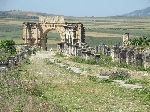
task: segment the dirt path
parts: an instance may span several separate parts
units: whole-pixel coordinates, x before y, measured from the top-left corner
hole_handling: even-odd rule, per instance
[[[57,105],[57,107],[62,108],[66,111],[77,112],[77,111],[86,112],[92,112],[90,111],[96,112],[117,111],[126,111],[130,112],[133,111],[137,111],[146,112],[150,106],[149,103],[145,102],[141,96],[137,93],[131,90],[125,89],[111,83],[99,82],[99,80],[91,78],[92,77],[85,77],[86,73],[86,71],[84,75],[79,75],[79,72],[83,70],[84,71],[85,70],[80,67],[82,66],[78,66],[74,63],[73,63],[65,65],[63,64],[67,64],[62,61],[51,62],[51,61],[57,60],[54,56],[54,54],[55,53],[42,51],[43,52],[37,52],[37,54],[30,57],[31,64],[29,64],[26,68],[28,72],[29,76],[29,80],[35,80],[42,93],[42,98],[46,99],[48,102]],[[98,68],[97,66],[94,67]],[[147,105],[144,104],[147,103]]]

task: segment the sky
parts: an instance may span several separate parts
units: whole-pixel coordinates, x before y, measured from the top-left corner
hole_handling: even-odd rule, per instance
[[[112,16],[125,14],[132,11],[145,8],[148,7],[150,7],[150,0],[0,0],[0,10],[20,10],[27,11],[42,12],[51,14],[55,14],[69,16],[97,16],[101,17],[108,16]]]

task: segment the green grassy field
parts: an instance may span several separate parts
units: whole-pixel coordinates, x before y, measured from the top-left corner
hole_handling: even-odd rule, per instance
[[[130,33],[130,37],[133,38],[146,36],[146,37],[150,38],[150,18],[148,17],[139,18],[129,17],[125,18],[121,17],[109,17],[105,18],[95,17],[78,17],[74,18],[70,17],[66,17],[66,21],[69,22],[82,22],[84,25],[87,33],[86,36],[86,41],[92,46],[98,45],[99,43],[112,44],[110,45],[115,44],[122,41],[121,40],[121,38],[124,33]],[[17,43],[21,43],[23,42],[21,38],[22,36],[22,23],[25,21],[35,21],[33,20],[28,20],[22,19],[24,20],[18,19],[20,20],[8,19],[1,19],[0,22],[0,40],[5,39],[12,39],[16,41]],[[60,41],[60,37],[58,33],[52,32],[51,31],[48,35],[48,46],[50,46],[54,47],[55,44],[59,41]]]
[[[2,96],[0,106],[1,112],[8,111],[15,111],[24,112],[28,111],[45,112],[105,112],[114,111],[133,112],[137,111],[142,112],[148,112],[150,107],[150,102],[149,85],[150,83],[149,76],[142,77],[138,77],[139,79],[133,77],[128,78],[128,83],[142,83],[144,87],[143,89],[127,89],[111,82],[112,81],[103,81],[95,77],[100,71],[105,69],[109,71],[110,70],[103,67],[85,64],[81,64],[70,61],[64,57],[59,57],[55,56],[56,62],[68,65],[65,67],[61,67],[56,64],[49,61],[49,59],[55,58],[50,56],[46,56],[48,53],[41,52],[34,56],[31,56],[30,60],[25,61],[21,66],[10,73],[6,75],[6,74],[1,76],[1,82],[0,90],[1,88],[0,95]],[[73,72],[66,68],[71,66],[78,67],[83,70],[88,71],[86,73],[81,75]],[[5,82],[7,79],[7,83]]]
[[[1,111],[22,111],[24,112],[29,111],[33,111],[40,112],[38,111],[53,112],[104,112],[115,111],[132,112],[136,111],[143,112],[148,112],[150,107],[149,80],[149,76],[142,77],[138,76],[139,79],[135,78],[136,77],[128,78],[128,83],[143,83],[145,88],[141,89],[127,89],[111,82],[112,81],[103,81],[95,77],[100,70],[105,69],[98,66],[91,65],[85,64],[81,64],[70,61],[67,58],[54,56],[59,63],[67,64],[67,67],[75,66],[87,71],[87,73],[83,75],[78,74],[57,65],[49,61],[52,57],[46,58],[47,51],[40,54],[42,54],[44,58],[40,58],[42,55],[33,56],[29,60],[22,63],[19,68],[15,69],[10,73],[0,76],[2,82],[0,87],[1,91],[0,90],[0,95],[3,96],[1,101],[0,106]],[[7,80],[8,84],[5,83],[5,80]]]

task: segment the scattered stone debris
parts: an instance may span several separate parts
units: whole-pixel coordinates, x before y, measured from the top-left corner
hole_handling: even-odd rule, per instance
[[[42,53],[38,52],[37,54],[32,57],[31,55],[31,58],[35,57],[33,58],[36,59],[38,58],[43,59],[47,59],[51,62],[59,66],[59,67],[63,67],[67,70],[69,70],[77,74],[86,75],[87,73],[87,71],[82,70],[82,68],[77,67],[68,65],[68,64],[63,63],[59,60],[55,58],[52,56],[47,52]],[[147,72],[143,72],[131,71],[127,71],[126,69],[121,69],[116,68],[112,69],[106,70],[101,70],[99,74],[100,75],[95,76],[101,79],[110,79],[110,77],[115,75],[118,74],[122,74],[126,76],[129,76],[134,73],[135,75],[135,72],[138,74],[143,74],[143,76],[147,76],[148,74]],[[115,79],[117,80],[112,80],[114,84],[117,84],[121,86],[119,87],[124,87],[128,89],[139,89],[143,88],[142,85],[138,84],[126,84],[126,80],[119,80]],[[42,74],[40,71],[38,74]]]
[[[0,67],[0,72],[3,72],[8,70],[8,68],[6,67]]]
[[[69,67],[66,69],[73,71],[74,73],[81,74],[82,72],[83,71],[79,68],[75,67]]]
[[[109,76],[97,76],[98,78],[105,79],[109,79]]]
[[[122,87],[124,87],[128,89],[141,89],[144,88],[140,85],[136,84],[126,84],[125,81],[121,80],[113,80],[114,82],[118,84]]]

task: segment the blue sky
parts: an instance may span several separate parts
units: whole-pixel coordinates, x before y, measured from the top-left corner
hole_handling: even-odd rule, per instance
[[[113,16],[122,14],[130,12],[138,9],[142,9],[150,6],[150,0],[0,0],[0,10],[13,10],[13,9],[17,10],[32,11],[41,12],[64,15],[69,16]]]

